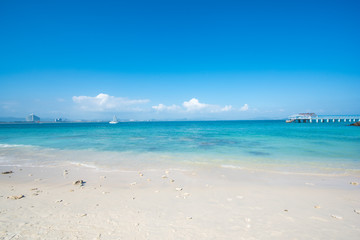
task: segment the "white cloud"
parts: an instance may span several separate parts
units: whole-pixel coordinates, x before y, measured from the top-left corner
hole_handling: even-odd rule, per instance
[[[223,112],[231,111],[232,110],[232,106],[231,105],[227,105],[220,110]]]
[[[157,111],[172,111],[179,110],[180,108],[179,106],[175,105],[167,106],[163,104],[158,104],[160,105],[154,106],[151,107]]]
[[[89,111],[111,111],[116,110],[120,111],[124,110],[131,111],[135,109],[131,109],[130,106],[146,103],[150,101],[146,99],[133,100],[125,98],[112,96],[111,96],[107,94],[101,93],[94,97],[88,96],[73,96],[72,99],[82,110]],[[138,112],[138,107],[137,110]]]
[[[184,108],[188,111],[192,111],[201,110],[208,108],[208,109],[212,107],[212,105],[201,103],[200,103],[198,99],[194,98],[192,98],[192,99],[183,103]]]
[[[248,111],[249,109],[249,108],[248,104],[244,104],[240,109],[240,111]]]

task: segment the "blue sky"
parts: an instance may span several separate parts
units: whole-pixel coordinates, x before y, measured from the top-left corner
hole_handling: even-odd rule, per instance
[[[5,0],[0,2],[0,117],[22,117],[33,112],[43,118],[65,117],[71,119],[108,119],[115,113],[119,118],[146,119],[254,119],[282,118],[297,112],[315,112],[319,114],[359,114],[360,86],[360,21],[358,1],[150,1],[15,1]]]

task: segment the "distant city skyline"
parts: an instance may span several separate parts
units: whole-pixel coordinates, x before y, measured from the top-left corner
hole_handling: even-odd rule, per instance
[[[186,1],[31,1],[1,1],[0,9],[0,117],[10,117],[23,118],[32,113],[44,119],[87,119],[110,120],[114,114],[120,119],[146,120],[151,119],[165,120],[178,119],[232,120],[243,119],[282,119],[292,114],[302,112],[313,112],[317,114],[360,114],[360,93],[360,48],[359,15],[360,3],[356,1]]]

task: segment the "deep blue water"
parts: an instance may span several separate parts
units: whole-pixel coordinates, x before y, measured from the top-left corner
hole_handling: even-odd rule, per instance
[[[143,161],[156,161],[156,156],[166,156],[167,161],[186,161],[215,162],[225,164],[232,164],[248,162],[254,162],[268,164],[319,164],[350,168],[360,168],[360,128],[348,126],[348,123],[292,123],[288,124],[283,121],[196,121],[192,122],[126,122],[113,125],[106,123],[90,123],[4,124],[0,124],[0,152],[2,159],[11,158],[10,154],[15,154],[24,146],[13,146],[17,145],[36,146],[36,152],[45,149],[62,150],[89,150],[93,152],[100,152],[105,155],[109,153],[119,153],[151,155],[151,160],[143,156]],[[116,158],[110,160],[116,163]],[[15,147],[9,152],[11,146]]]

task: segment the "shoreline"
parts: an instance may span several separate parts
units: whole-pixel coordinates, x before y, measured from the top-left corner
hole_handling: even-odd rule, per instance
[[[105,172],[80,166],[38,167],[0,167],[1,172],[13,170],[13,173],[0,175],[0,183],[2,187],[0,193],[0,238],[5,239],[76,239],[206,239],[224,238],[231,239],[287,239],[293,238],[306,239],[356,239],[360,232],[360,185],[356,185],[360,178],[353,176],[318,176],[270,173],[254,170],[214,168],[197,168],[185,170],[168,169],[151,171]],[[72,185],[76,180],[85,180],[84,186]],[[20,199],[14,200],[7,197],[25,195]]]
[[[221,155],[211,155],[186,153],[154,152],[131,152],[101,151],[94,149],[61,149],[31,145],[13,144],[0,144],[0,167],[12,166],[17,167],[74,167],[79,166],[100,171],[109,172],[114,172],[147,170],[152,170],[181,169],[185,170],[194,169],[228,169],[250,171],[260,171],[267,173],[324,176],[349,176],[360,177],[360,169],[356,162],[348,161],[342,161],[342,159],[330,160],[326,162],[324,158],[316,159],[302,159],[299,157],[292,159],[280,159],[257,156],[258,157],[246,156],[237,156],[237,158],[226,156],[221,160]]]

